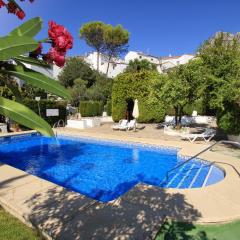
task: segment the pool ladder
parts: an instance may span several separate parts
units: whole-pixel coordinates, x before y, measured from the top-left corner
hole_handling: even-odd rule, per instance
[[[54,122],[53,129],[56,129],[54,135],[55,133],[55,137],[57,137],[57,129],[61,127],[64,128],[65,126],[65,121],[62,119],[58,120],[55,124]]]
[[[168,171],[167,171],[165,179],[167,179],[164,181],[168,182],[169,178],[169,173],[170,173],[186,164],[190,161],[207,151],[211,149],[216,145],[222,143],[232,144],[238,147],[239,149],[240,147],[240,143],[238,142],[223,140],[219,140],[221,141],[218,141],[214,143],[198,153],[191,157],[185,161],[179,164],[175,167],[171,169]],[[209,167],[210,165],[212,170],[212,166],[214,163],[215,162],[209,164]],[[235,170],[239,176],[240,178],[240,176],[239,172],[235,169]],[[208,175],[207,179],[209,177]],[[206,182],[203,183],[206,184]]]

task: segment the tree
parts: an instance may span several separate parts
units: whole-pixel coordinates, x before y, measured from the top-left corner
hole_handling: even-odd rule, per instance
[[[204,96],[205,102],[209,104],[210,108],[215,109],[219,126],[227,133],[232,134],[239,134],[240,132],[240,87],[240,50],[239,37],[238,35],[234,36],[233,34],[220,32],[215,35],[215,37],[208,40],[199,48],[199,55],[208,74],[203,80],[202,85],[202,95]]]
[[[156,86],[158,90],[157,95],[160,101],[162,101],[165,105],[165,107],[170,107],[174,108],[175,112],[175,126],[181,125],[181,120],[183,112],[183,109],[186,104],[194,102],[198,97],[198,87],[202,77],[204,71],[202,65],[201,61],[197,60],[194,60],[185,65],[181,65],[175,68],[168,72],[168,75],[161,75],[161,79],[160,84]]]
[[[240,92],[239,88],[240,84],[240,47],[237,36],[232,38],[229,33],[218,33],[215,37],[207,41],[200,47],[199,52],[199,56],[202,60],[204,66],[208,73],[204,80],[205,80],[202,85],[203,89],[202,90],[205,94],[206,98],[206,102],[209,102],[210,107],[215,109],[224,110],[226,104],[230,102],[236,102],[239,97]]]
[[[142,60],[135,59],[130,61],[128,67],[124,70],[127,72],[134,72],[143,70],[156,71],[157,71],[157,68],[155,64],[153,64],[147,60],[146,59]]]
[[[104,39],[105,24],[102,22],[90,22],[83,25],[80,30],[80,38],[84,39],[88,45],[96,50],[97,54],[97,70],[99,73],[99,62],[100,54],[104,49],[105,46]]]
[[[102,101],[105,105],[109,98],[111,98],[113,80],[102,75],[99,75],[94,85],[87,89],[87,98],[90,100]]]
[[[74,84],[72,88],[70,89],[71,99],[71,104],[76,107],[80,107],[79,106],[81,100],[85,100],[87,97],[87,81],[83,80],[79,78],[74,80]]]
[[[95,82],[98,75],[98,73],[94,70],[92,70],[88,64],[83,60],[77,57],[73,57],[68,59],[64,68],[63,69],[63,70],[58,77],[59,80],[62,85],[68,88],[71,87],[69,88],[73,87],[75,79],[81,79],[87,81],[87,87],[88,87],[92,86]]]
[[[104,31],[104,42],[105,46],[104,48],[105,52],[108,57],[108,64],[106,74],[107,76],[108,74],[110,62],[113,58],[117,58],[123,54],[123,53],[127,52],[128,48],[129,34],[129,32],[120,25],[115,26],[117,27],[112,27],[114,26],[107,24]]]

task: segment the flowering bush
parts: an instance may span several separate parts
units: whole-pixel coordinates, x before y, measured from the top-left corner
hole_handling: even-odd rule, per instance
[[[25,13],[22,9],[16,2],[17,1],[12,0],[8,0],[7,3],[5,1],[1,0],[0,1],[0,8],[5,7],[6,9],[7,7],[8,13],[15,14],[19,19],[23,19],[25,17]],[[28,1],[32,3],[35,0],[30,0]],[[19,0],[22,2],[25,0]]]
[[[54,62],[57,66],[61,67],[64,66],[65,62],[65,57],[67,50],[71,49],[73,45],[73,39],[71,35],[64,26],[56,24],[54,21],[49,21],[49,28],[48,32],[50,40],[52,44],[52,46],[49,52],[46,56],[47,61]]]
[[[37,41],[34,38],[42,28],[42,20],[38,17],[30,20],[24,23],[20,26],[12,31],[6,37],[0,37],[0,78],[14,94],[17,100],[15,101],[10,100],[0,95],[0,114],[1,114],[14,120],[18,123],[40,132],[46,135],[52,136],[53,132],[48,123],[27,107],[22,104],[21,95],[18,88],[11,83],[12,76],[24,80],[25,84],[29,84],[35,87],[40,88],[46,91],[63,98],[69,99],[70,95],[68,91],[56,81],[40,73],[28,68],[26,64],[34,65],[46,68],[50,67],[49,63],[54,63],[62,68],[65,62],[65,56],[68,50],[72,48],[73,43],[73,39],[70,33],[63,26],[59,25],[52,21],[49,22],[49,35],[47,40]],[[0,8],[7,7],[8,12],[14,14],[21,19],[25,18],[25,13],[14,0],[0,0]],[[44,55],[42,43],[50,43],[51,45],[49,52]],[[33,2],[33,0],[28,1]]]

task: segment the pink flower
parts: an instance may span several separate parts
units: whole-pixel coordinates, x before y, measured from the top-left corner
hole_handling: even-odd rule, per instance
[[[53,47],[59,50],[60,51],[66,52],[67,50],[72,48],[73,44],[73,39],[71,35],[67,30],[66,28],[61,25],[59,25],[52,21],[49,21],[49,29],[48,33],[53,43]]]
[[[48,53],[47,56],[48,54],[48,59],[52,62],[54,62],[57,66],[62,67],[64,66],[65,62],[65,54],[64,52],[60,52],[54,48],[51,48]]]

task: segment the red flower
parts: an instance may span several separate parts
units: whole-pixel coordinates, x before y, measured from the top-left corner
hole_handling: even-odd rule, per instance
[[[4,2],[1,0],[0,1],[0,8],[6,5],[5,2]]]
[[[22,11],[18,9],[16,12],[16,14],[18,17],[18,18],[22,20],[25,16],[25,13]]]
[[[49,29],[48,33],[53,43],[53,47],[62,52],[66,52],[67,50],[72,48],[73,44],[73,39],[71,35],[64,26],[56,24],[55,22],[51,21],[49,21]]]
[[[8,12],[11,13],[16,14],[16,12],[18,8],[18,7],[15,2],[11,1],[7,4],[7,6]]]
[[[60,52],[54,48],[52,48],[48,51],[50,52],[47,54],[48,61],[49,59],[50,61],[55,63],[57,66],[62,67],[64,66],[65,62],[65,52]]]

